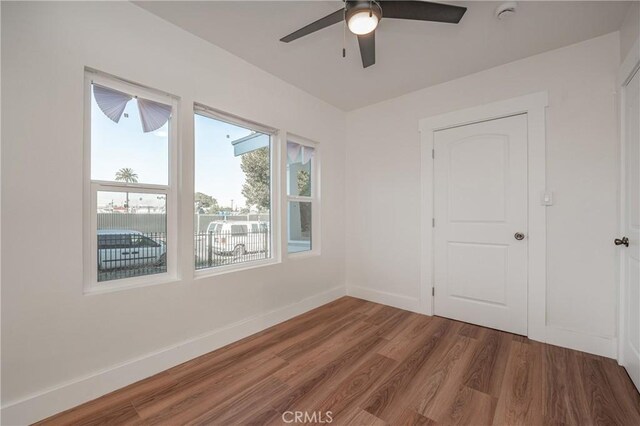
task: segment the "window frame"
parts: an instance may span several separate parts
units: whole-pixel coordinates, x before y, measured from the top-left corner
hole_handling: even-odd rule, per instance
[[[271,193],[270,202],[270,240],[271,254],[270,258],[200,269],[195,268],[195,243],[193,235],[190,239],[191,243],[191,265],[194,279],[198,280],[214,276],[262,267],[282,263],[282,247],[281,228],[282,224],[281,211],[282,192],[281,188],[282,162],[281,158],[283,139],[283,132],[276,128],[253,121],[213,108],[201,103],[194,102],[192,114],[193,132],[193,155],[192,162],[193,166],[192,177],[194,184],[190,196],[192,208],[191,213],[195,218],[195,184],[196,170],[195,163],[196,157],[195,122],[195,114],[205,117],[270,135],[270,189]]]
[[[91,69],[85,68],[84,88],[83,183],[83,222],[84,226],[83,239],[83,278],[85,294],[95,294],[178,281],[180,276],[177,250],[178,242],[178,193],[177,189],[179,172],[178,152],[179,138],[179,97]],[[92,87],[93,83],[124,92],[136,97],[140,97],[172,106],[172,112],[168,122],[168,180],[167,185],[118,182],[114,181],[91,180],[91,125]],[[96,255],[98,248],[97,225],[97,192],[129,192],[161,194],[166,196],[167,235],[167,272],[98,282],[98,273]]]
[[[321,202],[320,198],[321,190],[321,151],[319,143],[311,140],[291,133],[287,133],[284,143],[290,142],[315,149],[311,161],[311,196],[289,195],[288,184],[289,173],[288,170],[288,159],[286,149],[284,153],[284,183],[285,187],[284,208],[285,214],[283,236],[283,246],[286,247],[286,257],[289,259],[296,259],[321,255]],[[311,226],[311,250],[292,252],[288,252],[289,238],[289,202],[311,202],[311,213],[312,217]]]

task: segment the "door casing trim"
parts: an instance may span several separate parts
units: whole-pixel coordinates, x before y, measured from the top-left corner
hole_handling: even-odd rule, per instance
[[[619,236],[625,232],[626,210],[625,194],[626,186],[625,135],[625,99],[626,87],[636,73],[640,71],[640,38],[638,38],[627,56],[622,63],[617,78],[617,101],[619,116],[619,166],[620,170],[618,194],[618,200]],[[626,313],[624,309],[625,304],[624,281],[626,277],[625,274],[624,256],[619,252],[618,257],[619,268],[617,269],[618,309],[617,333],[618,337],[617,356],[617,360],[620,365],[624,365],[624,348],[626,333],[624,320]]]
[[[419,130],[421,137],[421,247],[420,308],[425,315],[434,315],[433,298],[431,290],[434,285],[434,270],[433,259],[434,235],[432,226],[434,193],[433,188],[434,183],[432,151],[434,147],[434,133],[440,130],[527,113],[528,163],[528,256],[527,276],[528,280],[527,299],[527,336],[534,340],[546,342],[546,207],[541,204],[541,198],[546,190],[546,108],[548,104],[548,91],[543,91],[426,118],[419,121]]]

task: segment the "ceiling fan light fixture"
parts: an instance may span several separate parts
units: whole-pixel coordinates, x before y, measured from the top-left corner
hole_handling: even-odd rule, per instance
[[[357,35],[363,35],[368,34],[375,30],[379,22],[379,18],[376,13],[372,13],[368,10],[361,10],[355,13],[349,17],[348,22],[348,27],[351,32]]]
[[[436,3],[428,1],[362,0],[343,0],[343,7],[291,33],[280,39],[281,42],[288,43],[336,24],[341,23],[343,27],[343,35],[346,36],[346,28],[356,35],[363,67],[363,69],[375,64],[375,48],[376,30],[383,17],[458,24],[467,10],[466,7]],[[345,57],[345,48],[343,43],[343,57]]]

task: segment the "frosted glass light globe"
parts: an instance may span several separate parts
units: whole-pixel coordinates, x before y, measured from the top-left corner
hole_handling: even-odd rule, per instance
[[[354,14],[354,15],[349,18],[348,25],[349,30],[353,33],[357,35],[364,35],[370,33],[375,30],[378,24],[379,20],[378,16],[372,13],[370,14],[369,10],[364,10]]]

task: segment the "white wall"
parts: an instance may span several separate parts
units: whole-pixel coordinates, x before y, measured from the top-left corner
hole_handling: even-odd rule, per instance
[[[627,13],[620,29],[620,48],[621,60],[624,60],[627,56],[632,48],[634,43],[637,41],[640,35],[640,2],[634,0],[630,5]]]
[[[618,32],[508,64],[350,112],[347,121],[347,266],[346,279],[349,293],[391,303],[397,306],[417,309],[420,287],[420,154],[418,121],[429,116],[545,90],[549,91],[549,106],[547,110],[547,185],[555,194],[555,205],[548,208],[547,251],[547,323],[551,334],[561,334],[567,345],[610,354],[615,347],[616,323],[616,273],[615,248],[612,241],[617,231],[617,207],[618,149],[615,98],[615,81],[619,60],[619,39]]]
[[[178,350],[184,351],[146,368],[143,360],[106,380],[96,379],[85,389],[75,388],[75,395],[45,394],[48,390],[181,343],[239,321],[251,319],[242,332],[254,331],[344,292],[344,201],[345,117],[344,113],[230,54],[126,2],[2,3],[2,230],[2,404],[5,423],[26,422],[76,403],[174,362],[214,348],[221,340],[207,340],[195,350],[192,342]],[[322,255],[257,269],[198,280],[192,280],[189,234],[180,241],[183,276],[181,282],[85,297],[82,291],[83,78],[85,65],[180,96],[181,144],[183,158],[193,158],[191,106],[194,101],[318,141],[322,150],[322,221],[332,225],[322,227]],[[187,167],[182,176],[181,229],[193,229],[192,199],[193,178]],[[29,406],[30,396],[44,392],[38,404]],[[238,337],[237,333],[221,330],[228,341]],[[26,398],[25,404],[12,405]]]

